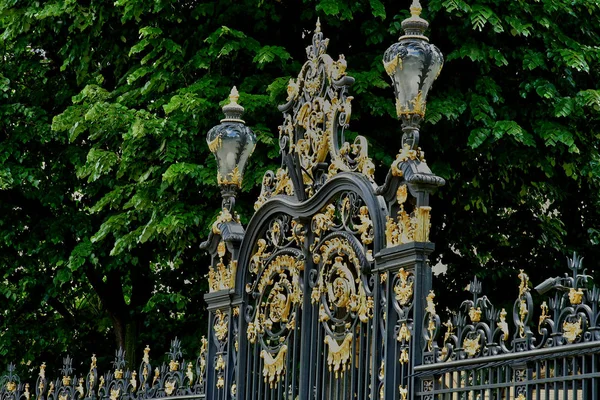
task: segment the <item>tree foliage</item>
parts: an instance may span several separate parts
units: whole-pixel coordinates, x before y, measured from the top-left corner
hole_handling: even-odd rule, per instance
[[[381,181],[400,144],[401,130],[394,116],[393,94],[381,63],[384,50],[398,37],[410,2],[335,0],[213,2],[160,0],[77,1],[73,0],[30,1],[0,0],[0,137],[0,271],[2,275],[0,360],[55,361],[66,350],[83,360],[92,352],[108,355],[115,342],[127,348],[130,359],[147,343],[166,347],[170,336],[180,335],[186,347],[195,351],[204,328],[202,303],[208,259],[197,249],[219,207],[215,165],[204,140],[205,133],[221,119],[220,104],[234,84],[239,88],[247,119],[260,140],[238,201],[243,222],[249,219],[263,173],[278,164],[277,127],[281,118],[275,106],[284,100],[287,81],[299,71],[316,20],[320,15],[330,54],[345,53],[350,75],[355,76],[352,129],[369,137]],[[445,286],[457,290],[475,272],[492,286],[514,281],[514,270],[525,267],[534,280],[562,267],[564,255],[577,249],[594,268],[600,253],[600,87],[600,3],[596,0],[428,0],[423,15],[433,26],[428,36],[445,54],[446,64],[430,95],[421,141],[433,170],[449,181],[433,202],[433,237],[438,249],[432,261],[448,264]]]

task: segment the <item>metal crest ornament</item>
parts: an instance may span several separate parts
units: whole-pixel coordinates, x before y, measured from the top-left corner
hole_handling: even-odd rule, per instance
[[[359,134],[352,143],[346,141],[344,132],[349,125],[352,107],[351,102],[353,97],[348,95],[348,88],[354,83],[354,79],[346,74],[346,58],[341,54],[336,62],[326,53],[329,40],[324,38],[318,21],[312,39],[312,44],[306,48],[307,59],[296,79],[291,79],[288,85],[287,103],[278,107],[283,113],[283,123],[279,128],[279,141],[282,158],[282,167],[274,173],[269,171],[264,176],[261,194],[255,205],[256,210],[270,198],[277,195],[295,195],[301,200],[311,197],[331,178],[340,172],[359,172],[372,181],[375,167],[368,153],[368,144],[366,139]]]

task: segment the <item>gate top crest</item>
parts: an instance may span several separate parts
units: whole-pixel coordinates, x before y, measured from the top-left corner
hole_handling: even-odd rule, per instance
[[[283,114],[284,120],[279,129],[279,141],[282,158],[282,166],[275,174],[267,173],[264,178],[261,193],[255,205],[256,209],[272,196],[280,194],[295,195],[300,202],[313,195],[330,178],[341,171],[349,172],[354,171],[360,172],[372,180],[375,166],[368,155],[368,142],[363,136],[357,136],[353,143],[346,142],[344,132],[349,125],[352,109],[351,101],[353,97],[348,95],[348,88],[354,83],[354,79],[346,74],[346,59],[341,54],[336,62],[326,53],[329,39],[324,39],[319,20],[312,38],[312,44],[306,48],[307,59],[296,79],[290,79],[287,89],[287,102],[279,107]]]

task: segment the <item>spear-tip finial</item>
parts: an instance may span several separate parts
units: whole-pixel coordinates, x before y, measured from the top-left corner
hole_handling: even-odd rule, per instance
[[[315,33],[320,33],[321,31],[321,27],[320,18],[318,17],[316,24]]]

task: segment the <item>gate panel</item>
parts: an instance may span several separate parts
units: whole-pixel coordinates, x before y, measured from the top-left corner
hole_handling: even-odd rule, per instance
[[[247,341],[247,353],[242,360],[246,363],[246,390],[248,399],[295,399],[298,395],[299,369],[300,363],[302,306],[304,279],[304,254],[299,247],[303,241],[302,227],[288,215],[280,213],[274,216],[265,224],[266,230],[256,244],[256,249],[249,263],[245,288],[247,303],[245,307],[246,332],[242,332],[243,340]]]

